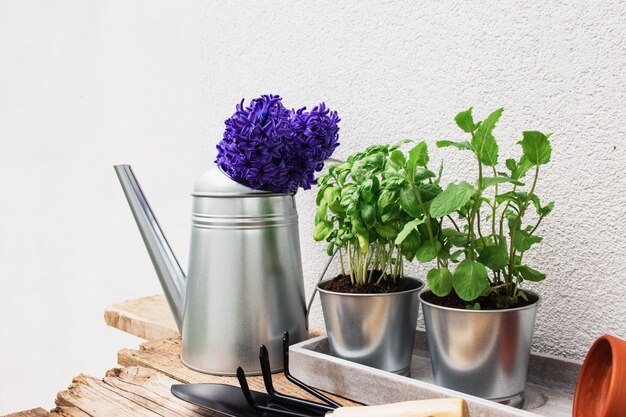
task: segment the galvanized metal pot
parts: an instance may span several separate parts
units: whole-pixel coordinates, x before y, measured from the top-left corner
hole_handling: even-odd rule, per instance
[[[464,310],[444,307],[424,301],[423,296],[431,291],[426,291],[420,295],[435,382],[441,386],[516,407],[522,405],[537,309],[539,302],[539,296],[531,291],[523,290],[534,303],[524,307],[502,310]]]
[[[421,281],[411,278],[403,278],[409,281],[412,288],[401,292],[378,294],[352,294],[332,292],[325,289],[329,281],[320,282],[318,286],[331,354],[338,357],[402,375],[409,375],[419,306],[418,295],[424,285]]]

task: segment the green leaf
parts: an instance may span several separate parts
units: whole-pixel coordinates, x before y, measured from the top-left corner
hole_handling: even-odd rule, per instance
[[[458,184],[450,183],[446,189],[432,200],[429,211],[431,216],[434,218],[440,218],[453,212],[464,206],[474,194],[476,190],[473,186],[466,182],[464,180]]]
[[[464,233],[451,228],[444,228],[441,232],[443,236],[447,238],[449,243],[455,246],[460,247],[464,247],[468,242],[467,233]]]
[[[447,147],[454,147],[460,150],[468,150],[472,151],[473,150],[472,145],[468,142],[467,141],[457,142],[446,140],[436,141],[436,146],[440,148]]]
[[[327,247],[326,251],[329,257],[333,255],[335,251],[334,248],[335,246],[333,242],[331,242]]]
[[[523,152],[529,162],[535,165],[547,164],[550,160],[551,154],[551,146],[547,136],[541,132],[535,131],[525,131],[523,134],[523,139],[518,142],[522,147]]]
[[[473,120],[472,113],[472,106],[468,110],[461,112],[456,115],[454,119],[457,125],[465,132],[470,133],[474,131],[476,127]]]
[[[524,183],[523,183],[512,178],[504,177],[483,177],[482,180],[482,187],[481,187],[483,190],[487,188],[496,184],[507,183],[509,183],[520,186],[524,186]]]
[[[451,291],[453,287],[452,278],[452,274],[448,269],[444,267],[445,268],[435,268],[430,270],[427,275],[427,282],[430,289],[436,296],[443,297],[448,295]]]
[[[398,195],[396,191],[391,190],[387,189],[383,189],[381,192],[377,202],[377,205],[380,210],[383,211],[390,205],[395,204]]]
[[[415,219],[406,223],[403,228],[398,234],[394,242],[397,245],[401,244],[404,240],[411,232],[417,228],[417,226],[425,222],[425,217],[421,219]]]
[[[376,220],[376,211],[373,205],[365,203],[362,203],[360,207],[361,212],[361,216],[365,224],[368,228],[370,228],[375,224]]]
[[[415,258],[416,252],[420,245],[420,241],[419,234],[413,230],[402,242],[400,246],[400,250],[403,256],[410,262]]]
[[[403,145],[414,141],[410,139],[403,139],[405,140],[401,140],[392,145],[389,149],[391,151],[393,151],[397,149]]]
[[[328,205],[324,200],[318,207],[317,211],[316,212],[315,220],[316,222],[320,221],[324,221],[327,219],[327,215]]]
[[[529,233],[524,230],[518,229],[515,233],[513,240],[513,245],[515,249],[521,252],[524,252],[530,249],[533,244],[541,242],[542,238],[538,236],[533,235],[529,235]]]
[[[426,179],[431,178],[435,178],[436,174],[433,172],[425,168],[421,167],[417,167],[415,171],[414,178],[416,182],[425,180]]]
[[[411,216],[416,218],[422,216],[422,212],[420,208],[417,200],[411,186],[409,184],[405,184],[403,188],[400,191],[399,199],[401,208]]]
[[[538,196],[532,193],[531,198],[531,199],[538,215],[544,217],[551,213],[554,207],[554,202],[550,202],[545,206],[541,206],[540,200]]]
[[[479,253],[478,262],[491,269],[495,271],[503,269],[507,265],[508,261],[508,256],[506,246],[500,245],[496,246],[487,246],[482,249]]]
[[[515,202],[520,207],[525,201],[528,195],[524,192],[515,192],[511,191],[506,193],[500,194],[496,196],[496,201],[500,204],[506,201],[510,201]]]
[[[519,272],[524,279],[529,281],[538,282],[544,280],[546,277],[546,275],[530,267],[523,265],[515,265],[515,270]]]
[[[435,246],[433,246],[430,240],[425,240],[420,246],[416,253],[416,257],[418,261],[424,263],[429,262],[436,258],[437,254],[441,249],[441,243],[437,241],[435,242]]]
[[[427,145],[424,141],[422,141],[409,151],[409,159],[406,166],[408,176],[411,183],[415,177],[415,171],[418,166],[427,167],[428,161],[429,161]]]
[[[500,108],[489,115],[478,127],[472,139],[472,146],[477,156],[482,163],[488,166],[496,166],[498,158],[498,146],[492,133],[504,109]]]
[[[406,164],[406,160],[405,156],[402,152],[398,150],[393,150],[389,158],[392,162],[394,162],[397,166],[402,167]]]
[[[506,164],[507,168],[511,171],[511,177],[514,179],[519,179],[525,176],[527,172],[533,165],[524,154],[520,159],[519,163],[512,159],[507,159]]]
[[[418,186],[418,191],[423,202],[426,203],[434,199],[438,195],[443,191],[438,185],[434,184],[423,184]]]
[[[361,253],[367,253],[369,246],[369,242],[368,238],[365,235],[358,233],[356,235]]]
[[[391,225],[387,224],[382,224],[378,223],[374,226],[376,231],[380,236],[381,236],[386,239],[395,239],[397,235],[397,231],[396,228]]]
[[[460,262],[453,274],[453,286],[458,296],[465,301],[472,301],[479,297],[489,286],[487,270],[484,265],[466,258],[464,261]]]
[[[313,237],[315,241],[322,241],[326,239],[331,234],[333,230],[332,223],[325,221],[321,221],[316,223],[314,228]]]

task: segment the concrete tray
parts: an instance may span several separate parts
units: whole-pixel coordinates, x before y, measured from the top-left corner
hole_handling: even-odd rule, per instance
[[[425,333],[418,331],[415,344],[410,378],[394,374],[334,357],[329,354],[327,337],[322,336],[293,345],[290,349],[290,367],[294,375],[306,383],[320,389],[369,405],[411,400],[446,397],[463,397],[468,403],[472,417],[571,417],[574,391],[581,364],[573,361],[542,355],[532,355],[530,360],[528,380],[525,392],[525,402],[521,410],[440,387],[434,384]]]

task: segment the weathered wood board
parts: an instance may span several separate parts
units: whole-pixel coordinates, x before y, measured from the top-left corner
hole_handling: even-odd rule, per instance
[[[126,332],[137,336],[147,340],[156,340],[168,338],[174,338],[180,335],[177,327],[166,300],[163,295],[156,295],[132,300],[108,306],[104,313],[104,317],[106,324]]]
[[[51,413],[41,408],[37,408],[35,409],[27,410],[19,412],[6,415],[3,417],[50,417]]]
[[[153,369],[178,381],[186,383],[220,383],[238,386],[237,378],[233,377],[224,377],[205,374],[194,371],[184,366],[180,360],[181,344],[181,338],[165,339],[143,343],[139,350],[129,349],[124,349],[118,352],[118,363],[123,366],[130,367],[140,366]],[[314,399],[286,379],[282,373],[274,373],[273,378],[274,387],[280,392],[304,398]],[[250,388],[254,390],[265,391],[262,377],[248,377]],[[335,396],[337,401],[345,405],[352,405],[357,404]]]
[[[179,382],[150,369],[137,367],[110,370],[103,379],[98,379],[84,375],[80,375],[74,379],[71,386],[66,390],[59,393],[56,400],[57,408],[54,412],[66,417],[83,417],[87,416],[108,417],[124,416],[155,417],[159,416],[170,417],[198,417],[207,416],[218,417],[220,414],[210,412],[175,398],[170,392],[171,385]]]

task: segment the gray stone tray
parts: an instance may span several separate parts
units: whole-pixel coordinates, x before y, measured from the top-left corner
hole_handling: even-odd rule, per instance
[[[293,374],[304,382],[317,388],[369,405],[403,401],[445,397],[463,397],[468,403],[472,417],[571,417],[574,391],[581,364],[576,362],[554,357],[533,354],[530,361],[527,385],[525,391],[525,402],[521,410],[440,387],[434,384],[425,334],[418,330],[415,346],[410,378],[394,374],[334,357],[330,355],[326,336],[318,337],[290,346],[290,368]]]

